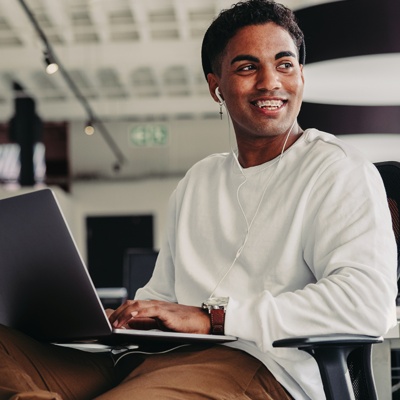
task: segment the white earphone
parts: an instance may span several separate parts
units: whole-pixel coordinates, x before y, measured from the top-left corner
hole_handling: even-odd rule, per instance
[[[219,90],[219,88],[218,86],[215,90],[215,94],[218,99],[220,103],[220,104],[224,104],[225,103],[221,96],[221,94]]]

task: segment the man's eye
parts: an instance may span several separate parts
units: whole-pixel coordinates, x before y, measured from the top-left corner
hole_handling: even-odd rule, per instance
[[[285,63],[281,63],[278,67],[280,69],[289,69],[293,67],[293,64],[289,62],[283,62]]]
[[[244,65],[246,66],[239,67],[238,70],[239,71],[250,71],[255,69],[254,65]]]

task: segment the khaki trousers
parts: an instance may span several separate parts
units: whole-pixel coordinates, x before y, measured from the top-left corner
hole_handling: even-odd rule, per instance
[[[92,353],[41,343],[13,330],[0,326],[0,399],[25,400],[84,400],[88,399],[108,400],[112,399],[147,400],[237,400],[241,399],[268,400],[285,400],[292,399],[261,362],[244,352],[223,346],[187,346],[169,353],[148,355],[134,354],[126,355],[115,367],[109,353]]]

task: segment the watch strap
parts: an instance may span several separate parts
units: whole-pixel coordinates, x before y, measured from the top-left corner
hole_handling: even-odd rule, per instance
[[[212,309],[210,310],[211,330],[211,334],[222,335],[224,334],[225,311],[225,310],[221,308],[217,308],[219,309]]]

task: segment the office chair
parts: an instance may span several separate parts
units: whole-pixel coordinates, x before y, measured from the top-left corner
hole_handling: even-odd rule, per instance
[[[363,335],[336,334],[328,335],[292,338],[273,341],[273,347],[290,347],[305,351],[314,357],[318,365],[325,393],[327,400],[377,400],[377,395],[372,370],[371,352],[373,344],[382,342],[383,338]],[[400,228],[400,162],[381,162],[375,164],[383,180],[387,195],[398,252],[397,278],[399,278],[400,267],[399,258],[400,244],[399,246]]]
[[[391,213],[393,229],[397,245],[398,253],[397,278],[399,284],[400,270],[400,243],[399,245],[400,237],[400,162],[390,161],[385,162],[375,163],[375,165],[380,173],[384,184],[387,195],[389,207]]]
[[[130,248],[125,251],[124,257],[123,278],[123,285],[128,291],[128,299],[134,299],[137,289],[145,286],[152,276],[158,254],[158,251],[148,248]]]

